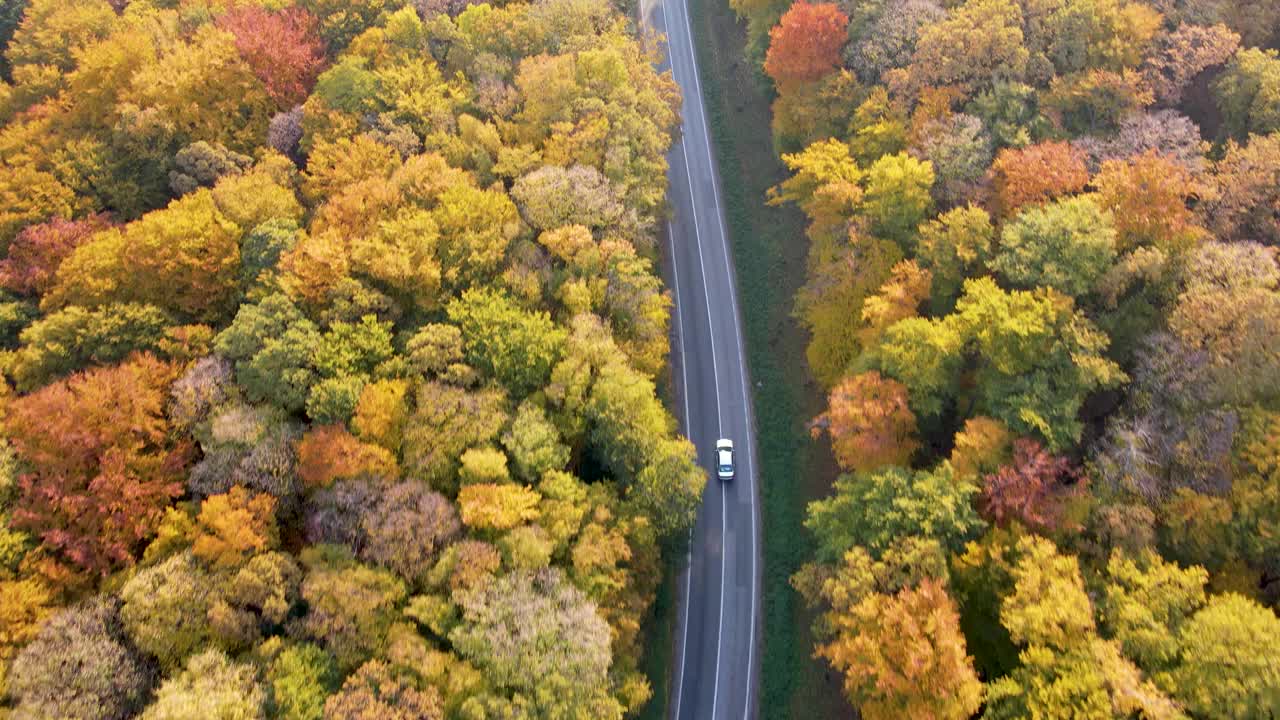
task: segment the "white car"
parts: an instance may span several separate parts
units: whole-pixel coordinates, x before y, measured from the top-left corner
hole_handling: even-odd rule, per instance
[[[731,480],[735,477],[734,445],[732,441],[724,438],[717,440],[716,447],[717,471],[718,479],[723,482]]]

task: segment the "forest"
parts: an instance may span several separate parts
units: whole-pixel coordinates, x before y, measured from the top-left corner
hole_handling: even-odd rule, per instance
[[[834,2],[731,0],[748,27],[749,49],[776,91],[772,115],[775,146],[790,175],[770,192],[768,203],[801,208],[807,221],[807,280],[795,300],[794,315],[809,332],[808,363],[828,402],[809,430],[830,447],[839,469],[828,497],[810,504],[805,523],[817,549],[790,582],[814,612],[812,652],[835,672],[846,700],[867,720],[908,719],[1280,718],[1280,167],[1280,3],[1207,0],[841,0]]]
[[[500,718],[615,719],[636,714],[654,694],[641,664],[647,622],[666,563],[691,526],[706,478],[659,396],[667,361],[670,299],[656,270],[656,227],[665,210],[665,156],[679,112],[678,90],[623,8],[601,0],[3,0],[0,4],[0,372],[0,716],[16,720],[83,719],[491,720]]]

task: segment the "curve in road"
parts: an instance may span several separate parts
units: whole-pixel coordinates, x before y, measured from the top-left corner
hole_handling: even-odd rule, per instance
[[[713,157],[686,0],[642,0],[641,13],[645,26],[668,37],[665,67],[670,69],[682,92],[682,129],[668,156],[669,199],[673,212],[668,233],[677,340],[672,353],[684,432],[694,443],[709,480],[691,538],[685,572],[682,578],[675,653],[676,661],[670,716],[676,720],[750,720],[758,715],[759,612],[761,575],[757,460],[751,400],[731,254],[726,234],[718,171]],[[723,485],[714,476],[715,441],[722,436],[734,440],[737,451],[737,478]]]

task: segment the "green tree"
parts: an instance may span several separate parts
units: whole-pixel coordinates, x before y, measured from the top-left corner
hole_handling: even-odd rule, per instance
[[[219,353],[235,364],[237,380],[254,400],[270,402],[289,411],[300,411],[317,376],[311,364],[322,341],[319,331],[288,298],[281,294],[273,294],[256,304],[242,304],[230,326],[217,336],[215,346]]]
[[[1118,550],[1108,561],[1106,594],[1102,604],[1103,622],[1113,636],[1121,642],[1124,653],[1146,671],[1151,672],[1169,668],[1178,657],[1180,649],[1177,635],[1184,623],[1206,602],[1204,588],[1209,574],[1201,567],[1182,568],[1164,561],[1152,551],[1146,551],[1133,558]]]
[[[559,359],[567,332],[556,326],[546,312],[530,312],[521,308],[505,294],[491,290],[470,289],[449,304],[447,310],[450,320],[461,329],[465,360],[471,365],[498,379],[516,397],[525,396],[545,383],[552,367]]]
[[[1223,74],[1216,81],[1213,88],[1223,115],[1223,131],[1242,141],[1253,134],[1263,135],[1280,130],[1280,54],[1275,50],[1264,50],[1257,48],[1247,48],[1238,51]]]
[[[1169,675],[1166,682],[1172,695],[1184,703],[1193,712],[1206,717],[1218,715],[1261,720],[1280,712],[1280,621],[1271,610],[1236,594],[1229,593],[1211,598],[1203,608],[1182,625],[1178,633],[1182,661]]]
[[[875,472],[841,476],[836,483],[833,497],[810,503],[805,525],[818,539],[818,559],[832,563],[852,547],[864,547],[876,557],[888,549],[896,538],[911,536],[935,539],[945,548],[957,550],[968,540],[976,536],[983,526],[971,502],[978,489],[971,484],[956,481],[949,465],[945,463],[932,470],[912,471],[897,467],[888,467]]]
[[[28,391],[41,387],[53,379],[68,374],[89,364],[102,365],[119,362],[135,351],[154,351],[160,348],[169,327],[174,324],[167,314],[154,306],[133,303],[107,305],[100,308],[68,307],[50,314],[26,327],[19,336],[22,347],[14,354],[10,371],[19,390]]]
[[[172,556],[160,564],[142,570],[121,588],[121,597],[124,602],[120,614],[124,626],[140,649],[157,658],[166,671],[181,667],[187,657],[204,646],[212,633],[206,616],[215,596],[215,580],[188,551]]]
[[[341,677],[332,656],[315,645],[303,643],[287,647],[276,656],[267,671],[276,716],[284,720],[323,720],[325,699],[339,687]]]
[[[991,267],[1014,286],[1026,288],[1047,287],[1072,297],[1079,297],[1092,291],[1099,278],[1110,268],[1116,257],[1117,234],[1113,216],[1091,197],[1079,196],[1038,207],[1029,208],[1020,213],[1014,221],[1003,226],[999,250],[991,260]]]
[[[931,162],[918,160],[904,153],[882,156],[867,170],[862,213],[870,222],[871,231],[879,236],[894,240],[907,247],[913,247],[917,226],[927,218],[933,207],[931,191],[936,177]]]

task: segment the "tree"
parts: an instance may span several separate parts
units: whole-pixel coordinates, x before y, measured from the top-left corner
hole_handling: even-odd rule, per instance
[[[1092,604],[1086,592],[1075,557],[1060,555],[1051,541],[1030,534],[1017,542],[1018,561],[1013,570],[1014,591],[1003,600],[1000,615],[1001,623],[1008,629],[1014,642],[1018,644],[1045,647],[1065,652],[1086,642],[1096,631]]]
[[[232,324],[217,336],[215,344],[218,353],[235,364],[238,383],[244,387],[253,400],[268,401],[290,411],[302,410],[311,386],[317,379],[312,360],[321,341],[319,330],[285,295],[272,294],[256,304],[241,305]]]
[[[1214,597],[1182,626],[1178,633],[1182,661],[1167,679],[1171,694],[1193,712],[1205,716],[1223,713],[1240,718],[1265,718],[1277,710],[1277,690],[1280,686],[1280,621],[1272,611],[1233,592]]]
[[[541,496],[533,489],[513,484],[476,484],[463,487],[458,496],[462,521],[469,527],[479,530],[508,530],[528,521],[536,520],[538,516],[537,506]]]
[[[298,462],[298,474],[305,486],[310,489],[328,487],[336,480],[367,474],[390,480],[394,479],[399,475],[394,456],[381,447],[362,443],[340,425],[325,425],[311,428],[297,444]]]
[[[373,718],[380,720],[440,720],[444,717],[441,699],[435,687],[430,686],[418,690],[404,673],[399,673],[383,662],[373,660],[361,666],[357,672],[347,678],[339,691],[324,702],[324,720],[367,720]]]
[[[837,636],[833,641],[819,646],[817,652],[845,673],[844,686],[847,695],[867,720],[907,717],[951,718],[957,720],[970,717],[981,705],[982,687],[967,655],[957,608],[940,582],[929,578],[914,588],[904,588],[895,595],[873,594],[836,620]]]
[[[1079,196],[1024,210],[1002,229],[1000,248],[990,263],[992,268],[1013,285],[1026,288],[1047,287],[1072,297],[1078,297],[1089,293],[1115,260],[1117,235],[1114,216],[1091,197]]]
[[[935,0],[895,0],[886,4],[876,17],[859,34],[857,42],[846,47],[845,56],[846,64],[852,67],[865,82],[875,83],[883,72],[896,68],[902,68],[909,64],[919,33],[925,28],[945,18],[945,9]]]
[[[819,560],[833,561],[853,546],[864,547],[875,557],[884,552],[897,537],[914,536],[935,539],[945,548],[955,549],[977,534],[983,524],[974,511],[971,502],[978,489],[969,483],[956,482],[949,465],[943,464],[930,471],[913,471],[895,467],[887,467],[875,472],[841,476],[836,482],[835,493],[832,497],[810,503],[804,526],[817,536]]]
[[[360,524],[365,538],[358,553],[362,559],[393,570],[410,584],[422,584],[439,551],[456,538],[462,528],[457,512],[447,498],[417,482],[401,482],[387,488],[375,497],[374,503],[360,509]]]
[[[447,310],[450,321],[457,325],[462,333],[465,360],[471,365],[495,377],[516,397],[525,396],[545,383],[553,366],[559,359],[567,332],[562,328],[557,327],[546,312],[526,312],[503,293],[480,289],[470,289],[449,304]]]
[[[922,267],[930,271],[932,278],[932,293],[936,303],[945,303],[958,295],[962,281],[987,265],[993,249],[995,233],[989,214],[982,208],[969,205],[962,208],[955,208],[920,226],[916,259]]]
[[[976,199],[982,190],[983,176],[991,163],[993,152],[991,137],[984,128],[981,120],[973,115],[957,113],[948,118],[927,123],[922,131],[922,136],[913,152],[929,162],[935,171],[938,180],[933,186],[934,199],[944,207],[955,207]],[[918,2],[923,0],[908,0]]]
[[[1168,323],[1173,333],[1189,350],[1206,353],[1206,379],[1211,382],[1210,388],[1220,397],[1244,402],[1248,398],[1271,398],[1277,391],[1272,380],[1280,370],[1277,365],[1275,317],[1280,301],[1280,266],[1275,249],[1252,243],[1223,243],[1211,242],[1199,247],[1189,261],[1186,276],[1186,287],[1169,314]]]
[[[451,488],[460,455],[465,449],[493,441],[508,421],[504,395],[500,392],[488,389],[471,391],[437,382],[427,382],[418,386],[416,408],[409,421],[404,439],[403,462],[405,473],[422,479],[440,491]]]
[[[1064,529],[1066,503],[1081,493],[1085,480],[1071,465],[1069,459],[1048,454],[1035,440],[1020,438],[1014,441],[1012,463],[983,478],[982,498],[980,504],[986,517],[994,523],[1002,525],[1014,520],[1034,530],[1053,531]]]
[[[1002,216],[1011,216],[1024,205],[1042,202],[1082,190],[1090,178],[1083,154],[1065,142],[1045,142],[1020,149],[1005,149],[1000,151],[992,165],[997,211]]]
[[[933,207],[930,191],[934,184],[935,176],[932,164],[927,161],[920,161],[904,153],[881,157],[868,169],[865,180],[865,193],[861,212],[869,221],[874,234],[911,248],[917,227],[929,214]]]
[[[14,718],[51,718],[121,720],[133,716],[146,700],[154,680],[154,673],[125,637],[117,614],[119,606],[112,600],[95,600],[60,612],[42,627],[38,635],[15,659],[7,678],[8,693],[16,702]]]
[[[268,550],[278,542],[275,518],[276,500],[269,495],[252,493],[236,485],[228,493],[211,496],[202,502],[192,551],[194,555],[216,568],[238,567],[251,555]]]
[[[776,205],[788,202],[796,203],[807,215],[811,223],[807,231],[812,240],[833,236],[861,203],[862,195],[861,183],[863,173],[851,155],[849,145],[834,139],[812,143],[800,153],[782,155],[783,162],[793,174],[777,186],[769,190],[769,204]]]
[[[165,508],[181,491],[180,475],[188,455],[186,445],[173,445],[164,416],[165,388],[173,369],[145,355],[127,364],[85,372],[13,401],[8,407],[7,430],[17,453],[31,469],[21,479],[23,498],[13,515],[14,523],[37,534],[45,546],[83,572],[104,573],[131,563],[138,548],[154,531]]]
[[[441,233],[440,252],[445,286],[452,289],[464,288],[474,284],[482,284],[492,277],[499,266],[510,243],[518,234],[520,225],[518,210],[505,193],[491,189],[480,190],[466,184],[453,184],[440,193],[438,205],[432,213]]]
[[[1018,3],[1008,0],[969,0],[957,8],[944,20],[926,26],[920,31],[909,72],[915,87],[936,86],[957,86],[970,92],[984,89],[999,81],[1018,81],[1024,76],[1029,54],[1023,44],[1022,13]]]
[[[1114,216],[1117,233],[1117,249],[1122,251],[1147,245],[1176,252],[1183,251],[1200,239],[1204,231],[1198,227],[1193,213],[1188,207],[1192,199],[1203,193],[1200,184],[1184,166],[1151,150],[1127,160],[1108,160],[1103,162],[1100,173],[1092,181],[1098,192],[1098,202]]]
[[[292,555],[277,550],[256,554],[229,575],[224,575],[225,583],[218,588],[218,595],[209,608],[207,615],[215,639],[219,645],[230,652],[244,650],[258,646],[265,636],[275,634],[293,614],[299,600],[299,587],[303,573]]]
[[[626,501],[640,513],[657,532],[660,537],[667,540],[684,537],[693,526],[701,504],[706,481],[706,473],[697,465],[694,447],[687,439],[675,438],[659,442],[648,461],[627,489]]]
[[[188,661],[182,673],[165,681],[157,691],[155,701],[139,716],[141,720],[189,720],[197,717],[218,720],[263,720],[266,716],[266,693],[257,680],[253,666],[232,661],[221,651],[211,649],[194,656]]]
[[[797,84],[817,80],[838,65],[840,50],[846,41],[848,18],[834,3],[811,3],[801,0],[790,7],[782,16],[777,25],[769,31],[770,43],[764,66],[765,71],[782,90]]]
[[[450,633],[450,641],[461,656],[477,664],[495,686],[524,694],[541,713],[555,713],[554,708],[575,708],[578,712],[595,710],[593,716],[602,718],[620,715],[616,702],[607,696],[608,672],[611,662],[609,627],[598,613],[595,605],[553,568],[531,573],[504,574],[478,592],[463,596],[463,623]]]
[[[1245,147],[1228,141],[1225,156],[1214,167],[1215,192],[1206,197],[1198,208],[1208,220],[1208,225],[1221,240],[1256,240],[1273,245],[1280,244],[1280,223],[1275,220],[1275,211],[1280,205],[1280,159],[1280,132],[1264,136],[1253,136]]]
[[[908,407],[906,387],[874,371],[849,377],[834,388],[830,394],[828,410],[811,423],[811,433],[815,436],[824,431],[830,435],[834,453],[843,469],[858,472],[874,470],[885,465],[904,465],[919,444],[915,437],[915,416]]]
[[[562,443],[558,429],[549,420],[543,407],[530,400],[526,400],[518,407],[510,427],[501,437],[501,442],[511,457],[516,474],[526,482],[534,482],[542,478],[547,471],[562,469],[569,461],[570,449]]]
[[[121,100],[147,110],[160,122],[170,126],[182,145],[201,140],[222,145],[238,152],[250,151],[265,136],[273,105],[262,84],[241,57],[231,34],[208,24],[198,28],[187,42],[177,42],[165,56],[165,62],[144,65],[135,72]],[[189,112],[191,102],[200,102],[201,112]]]
[[[971,352],[982,361],[975,378],[979,412],[1001,421],[1018,434],[1039,434],[1053,451],[1074,443],[1082,429],[1077,413],[1089,393],[1096,389],[1113,386],[1126,378],[1115,363],[1101,356],[1109,340],[1074,308],[1070,300],[1051,290],[1005,292],[988,278],[966,280],[954,314],[938,319],[908,318],[888,328],[879,350],[883,370],[907,386],[916,414],[936,415],[953,389],[960,362]]]
[[[189,552],[177,553],[160,564],[142,570],[121,588],[122,605],[120,616],[125,628],[139,649],[157,658],[164,669],[169,670],[181,666],[184,660],[208,641],[211,630],[206,614],[214,600],[214,580]]]
[[[1116,71],[1135,66],[1140,62],[1161,24],[1161,16],[1147,5],[1123,4],[1118,0],[1073,0],[1062,4],[1045,18],[1043,30],[1047,40],[1045,51],[1059,75],[1066,75],[1091,69],[1104,69]]]
[[[552,165],[543,166],[517,179],[511,189],[511,196],[518,204],[526,221],[537,230],[553,230],[564,226],[577,225],[600,230],[620,224],[625,209],[617,191],[606,177],[594,168],[576,164],[568,168]]]
[[[351,40],[366,29],[376,24],[383,15],[398,6],[393,0],[357,0],[350,2],[343,0],[303,0],[299,5],[321,21],[319,32],[327,44],[327,48],[330,54],[336,56],[344,49]]]
[[[317,23],[314,17],[300,8],[288,8],[273,13],[256,6],[250,5],[237,8],[218,18],[217,25],[235,35],[235,44],[240,55],[264,85],[268,94],[281,110],[286,110],[305,100],[324,63],[324,47],[314,34]]]
[[[1170,668],[1178,658],[1179,646],[1177,637],[1181,628],[1206,601],[1204,588],[1209,574],[1201,567],[1182,568],[1164,561],[1149,549],[1134,557],[1119,551],[1113,553],[1107,564],[1108,585],[1101,607],[1104,624],[1121,643],[1124,653],[1146,671],[1152,673]]]
[[[26,327],[18,336],[22,345],[14,354],[10,371],[19,390],[30,391],[46,385],[51,379],[66,375],[87,365],[105,365],[119,362],[134,352],[155,352],[165,345],[174,322],[167,314],[153,306],[134,303],[114,303],[103,307],[88,309],[74,305],[49,314]]]
[[[861,318],[866,326],[861,333],[863,347],[873,347],[886,329],[901,320],[916,316],[923,302],[929,298],[932,282],[932,272],[923,269],[913,260],[898,262],[890,269],[890,275],[875,293],[866,298],[863,304]]]
[[[18,233],[9,246],[7,255],[0,263],[0,285],[16,293],[27,295],[41,295],[52,288],[59,265],[73,253],[76,248],[87,242],[97,233],[110,227],[110,221],[105,215],[95,214],[79,220],[68,220],[56,218],[47,222],[28,226]]]
[[[1240,35],[1221,24],[1211,26],[1188,23],[1178,24],[1175,31],[1156,37],[1154,51],[1146,58],[1142,69],[1148,83],[1152,85],[1158,102],[1165,106],[1175,106],[1181,101],[1184,91],[1197,75],[1205,70],[1222,64],[1234,55],[1240,43]]]
[[[204,141],[198,141],[180,149],[174,159],[175,169],[169,172],[169,185],[175,195],[180,196],[192,192],[201,187],[213,187],[221,177],[240,174],[252,164],[252,158],[229,150],[221,145],[212,145]]]
[[[962,481],[975,482],[982,476],[994,472],[1007,463],[1011,456],[1012,439],[1008,430],[1003,423],[988,417],[978,416],[966,420],[962,430],[955,434],[952,452],[949,459],[956,477]]]
[[[240,230],[219,210],[210,191],[204,189],[185,196],[161,210],[154,211],[122,229],[103,232],[77,248],[58,268],[57,282],[42,302],[54,309],[70,304],[90,305],[133,301],[147,303],[199,321],[217,321],[226,316],[238,290]]]
[[[306,549],[302,555],[302,562],[307,568],[307,574],[301,586],[301,596],[308,606],[307,614],[295,622],[297,633],[316,641],[333,654],[340,668],[348,672],[384,650],[389,630],[407,596],[405,584],[389,572],[374,569],[356,562],[348,551],[337,546],[317,545]]]
[[[1237,52],[1213,88],[1223,115],[1223,131],[1238,139],[1244,139],[1251,135],[1263,135],[1280,130],[1280,66],[1280,55],[1277,51],[1248,48]]]
[[[267,671],[267,680],[270,684],[272,700],[278,717],[284,720],[322,720],[326,698],[340,686],[341,677],[332,657],[317,646],[307,643],[289,645],[275,657]]]

